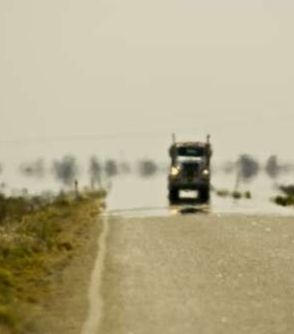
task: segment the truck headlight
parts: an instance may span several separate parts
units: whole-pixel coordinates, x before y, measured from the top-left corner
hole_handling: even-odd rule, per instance
[[[202,173],[204,176],[209,176],[209,170],[208,169],[204,169]]]
[[[177,176],[178,175],[180,171],[178,167],[173,167],[175,166],[171,167],[170,174],[173,176]]]

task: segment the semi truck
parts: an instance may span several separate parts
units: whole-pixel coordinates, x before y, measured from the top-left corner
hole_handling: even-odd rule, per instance
[[[191,141],[177,142],[174,134],[173,137],[173,143],[169,149],[169,153],[171,161],[168,177],[168,195],[170,203],[178,202],[181,198],[179,193],[186,190],[195,191],[197,195],[196,200],[202,203],[207,203],[210,199],[210,180],[211,172],[210,165],[212,153],[212,149],[209,135],[207,136],[206,141]]]

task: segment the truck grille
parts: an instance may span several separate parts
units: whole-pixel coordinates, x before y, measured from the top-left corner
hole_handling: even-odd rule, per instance
[[[183,163],[182,166],[182,170],[183,176],[190,178],[197,177],[199,175],[200,167],[198,163]]]

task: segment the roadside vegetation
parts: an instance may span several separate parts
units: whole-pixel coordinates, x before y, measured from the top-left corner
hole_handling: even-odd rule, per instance
[[[227,161],[217,168],[217,171],[221,171],[227,175],[233,175],[235,178],[235,183],[231,190],[229,189],[213,189],[218,197],[228,198],[232,198],[236,200],[245,199],[252,199],[253,197],[252,192],[248,189],[250,184],[263,172],[272,181],[274,189],[279,189],[283,193],[272,199],[276,204],[284,206],[294,205],[294,186],[279,186],[278,183],[279,177],[291,174],[294,169],[293,163],[289,163],[281,162],[276,155],[271,155],[263,164],[250,154],[241,154],[236,161]],[[241,190],[243,188],[248,190]]]
[[[228,198],[232,198],[237,200],[242,199],[251,199],[252,197],[252,195],[250,191],[243,191],[245,192],[237,191],[231,191],[227,189],[218,189],[214,191],[218,197]]]
[[[227,162],[224,166],[223,171],[227,174],[235,174],[236,179],[235,180],[235,184],[232,190],[224,189],[214,189],[217,196],[225,198],[232,198],[235,200],[248,199],[246,200],[252,199],[252,194],[250,190],[241,191],[240,189],[244,184],[248,185],[253,180],[257,177],[260,172],[260,165],[258,161],[253,157],[247,154],[241,154],[235,163]]]
[[[83,244],[79,237],[83,233],[87,233],[89,226],[93,224],[98,214],[103,208],[103,199],[106,194],[102,191],[86,191],[82,194],[72,193],[62,193],[55,197],[51,195],[31,197],[27,196],[19,197],[7,197],[0,193],[0,333],[16,334],[33,332],[31,318],[35,310],[50,293],[50,284],[58,271],[62,270]]]
[[[280,188],[279,189],[282,193],[281,195],[277,195],[273,200],[275,203],[281,206],[294,206],[294,185],[290,185],[284,186],[286,185],[282,185],[278,187]]]

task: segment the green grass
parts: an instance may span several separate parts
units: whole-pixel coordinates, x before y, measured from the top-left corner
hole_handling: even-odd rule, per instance
[[[5,326],[7,331],[10,330],[11,332],[15,332],[16,331],[18,319],[17,318],[14,310],[12,305],[0,305],[0,322],[5,329]]]
[[[63,268],[80,246],[79,236],[82,230],[87,229],[101,210],[100,204],[106,193],[100,192],[88,192],[78,196],[71,194],[62,194],[53,199],[44,197],[22,198],[7,198],[2,195],[0,197],[0,333],[22,333],[22,324],[25,323],[30,309],[43,300],[50,291],[50,280],[53,272]]]

